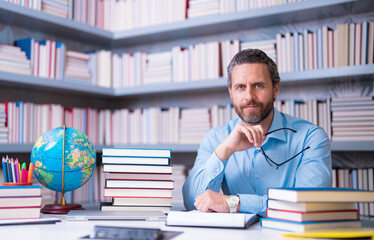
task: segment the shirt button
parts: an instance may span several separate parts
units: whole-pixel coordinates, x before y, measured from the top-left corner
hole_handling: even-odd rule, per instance
[[[258,178],[260,178],[260,175],[258,174],[255,176]]]
[[[220,169],[216,168],[216,172],[219,172],[219,170]]]

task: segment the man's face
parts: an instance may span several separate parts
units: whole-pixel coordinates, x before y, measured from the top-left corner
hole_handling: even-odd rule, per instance
[[[273,109],[273,104],[278,93],[279,89],[279,82],[273,86],[268,70],[267,65],[263,63],[247,63],[245,64],[237,65],[233,68],[232,75],[232,82],[231,89],[229,86],[229,92],[235,111],[244,122],[251,124],[255,124],[259,123],[267,117],[269,116]]]

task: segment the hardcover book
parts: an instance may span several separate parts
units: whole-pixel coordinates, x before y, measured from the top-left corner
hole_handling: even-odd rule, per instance
[[[327,229],[350,228],[359,228],[363,225],[360,220],[343,221],[336,221],[314,222],[296,222],[276,219],[268,218],[261,218],[260,223],[261,227],[266,228],[288,231],[297,232],[304,232],[312,230]]]
[[[343,188],[274,188],[268,190],[268,198],[271,199],[282,200],[292,202],[374,202],[374,191],[370,191],[357,189]]]

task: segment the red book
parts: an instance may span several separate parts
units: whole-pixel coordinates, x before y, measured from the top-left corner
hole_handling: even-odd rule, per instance
[[[267,217],[277,219],[298,222],[311,222],[322,221],[353,220],[359,220],[358,210],[348,210],[326,211],[303,212],[270,209],[267,209],[266,214]]]

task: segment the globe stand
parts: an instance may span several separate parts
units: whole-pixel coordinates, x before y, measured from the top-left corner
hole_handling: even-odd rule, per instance
[[[62,163],[62,197],[60,203],[61,204],[48,204],[44,206],[41,210],[41,213],[46,214],[66,214],[71,210],[86,210],[79,204],[66,204],[66,202],[64,196],[64,175],[65,155],[64,157],[65,149],[65,132],[66,126],[64,123],[63,128],[63,144]]]

